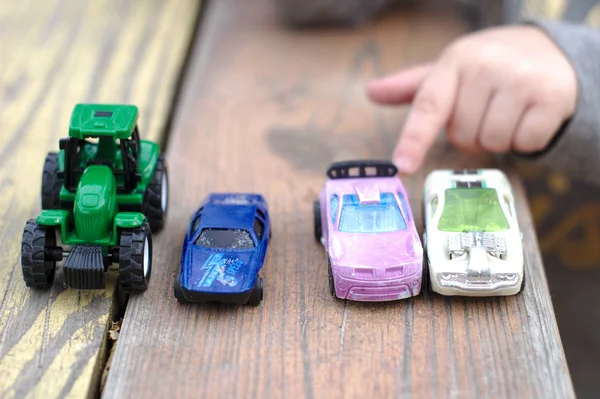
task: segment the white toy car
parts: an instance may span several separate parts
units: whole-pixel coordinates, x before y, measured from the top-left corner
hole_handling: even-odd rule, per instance
[[[469,170],[437,170],[429,174],[425,181],[423,197],[423,217],[425,229],[423,237],[429,268],[430,289],[442,295],[481,296],[500,296],[517,294],[522,290],[524,273],[524,255],[521,234],[517,220],[512,188],[507,177],[502,171],[495,169]]]

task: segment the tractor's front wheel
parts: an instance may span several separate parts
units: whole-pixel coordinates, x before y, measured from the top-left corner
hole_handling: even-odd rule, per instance
[[[56,264],[55,260],[51,259],[50,251],[56,247],[56,242],[55,229],[37,224],[33,218],[27,221],[22,237],[21,261],[23,277],[27,287],[38,288],[49,288],[52,284],[54,277]]]
[[[149,225],[145,222],[142,226],[132,229],[123,230],[120,237],[119,258],[119,275],[120,285],[123,290],[129,292],[141,292],[147,289],[151,275],[152,267],[152,233]]]
[[[154,173],[150,182],[147,187],[144,195],[142,211],[149,221],[150,226],[153,232],[159,232],[164,227],[164,221],[168,208],[168,176],[166,164],[162,154],[157,161]]]
[[[59,196],[63,181],[58,176],[58,153],[54,152],[50,152],[47,156],[44,164],[41,191],[41,203],[42,209],[60,209],[60,201]]]

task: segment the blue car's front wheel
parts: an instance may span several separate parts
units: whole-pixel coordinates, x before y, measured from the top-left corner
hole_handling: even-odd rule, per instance
[[[250,295],[250,297],[248,301],[248,304],[254,306],[258,306],[262,300],[263,298],[263,288],[262,279],[259,275],[258,277]]]
[[[174,295],[178,302],[181,303],[186,303],[188,302],[185,297],[184,298],[183,291],[181,285],[180,278],[178,275],[175,279],[174,286]]]

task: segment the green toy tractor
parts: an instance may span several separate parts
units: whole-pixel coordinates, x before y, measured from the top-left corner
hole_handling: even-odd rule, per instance
[[[57,263],[66,258],[63,267],[64,286],[76,289],[105,289],[105,276],[110,264],[119,263],[119,285],[126,292],[143,291],[147,288],[152,268],[152,233],[160,231],[163,227],[168,205],[168,182],[166,165],[158,144],[140,139],[137,125],[138,109],[133,105],[77,104],[72,113],[68,137],[59,140],[59,152],[49,152],[44,165],[41,190],[42,211],[37,218],[27,221],[22,238],[21,260],[23,276],[27,287],[46,288],[52,285]],[[64,247],[56,245],[58,237]]]

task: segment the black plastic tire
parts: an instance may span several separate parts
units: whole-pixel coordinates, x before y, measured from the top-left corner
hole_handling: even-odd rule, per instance
[[[41,191],[41,203],[42,209],[60,209],[60,203],[59,196],[61,188],[63,184],[63,180],[58,177],[58,153],[54,152],[49,152],[45,160],[43,171]]]
[[[145,223],[137,228],[124,230],[121,232],[119,252],[119,282],[122,290],[128,292],[141,292],[147,289],[151,275],[152,269],[152,233],[149,224]]]
[[[38,225],[33,218],[26,222],[22,237],[21,252],[21,263],[23,276],[26,286],[36,288],[50,288],[54,278],[56,265],[56,261],[46,259],[46,249],[55,247],[56,243],[55,229]]]
[[[328,258],[328,281],[330,294],[335,298],[336,296],[335,288],[335,284],[332,271],[331,261]]]
[[[158,159],[153,175],[146,189],[143,200],[142,211],[148,220],[150,227],[155,234],[164,228],[164,222],[168,209],[168,174],[164,156],[161,154]]]
[[[433,294],[430,277],[429,270],[429,263],[427,251],[427,245],[426,222],[425,204],[423,202],[421,205],[421,215],[423,231],[422,237],[423,251],[423,269],[422,274],[421,293]]]
[[[314,201],[313,206],[314,231],[314,236],[316,241],[320,243],[321,242],[322,234],[322,233],[321,210],[319,201]]]
[[[424,253],[423,258],[422,280],[421,284],[421,288],[420,290],[421,294],[427,294],[431,293],[431,283],[429,277],[429,266],[428,262],[427,255],[428,254]]]
[[[248,304],[252,306],[258,306],[261,302],[263,298],[263,287],[262,278],[259,276],[253,288],[248,301]]]
[[[176,276],[174,284],[174,295],[178,302],[181,303],[188,303],[183,294],[183,293],[180,280],[180,276]]]

